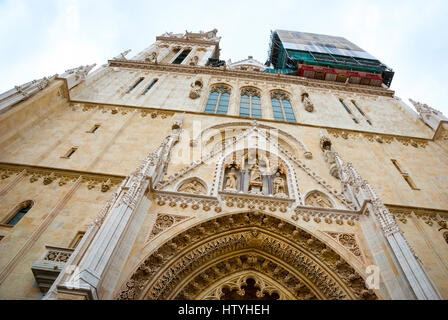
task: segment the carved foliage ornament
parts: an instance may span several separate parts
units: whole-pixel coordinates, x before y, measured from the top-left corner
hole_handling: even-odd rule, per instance
[[[163,244],[144,260],[123,287],[118,295],[118,299],[194,299],[217,281],[227,275],[238,271],[250,269],[259,271],[273,279],[283,279],[282,284],[299,300],[303,289],[299,282],[307,283],[306,292],[321,299],[377,299],[375,293],[366,289],[364,281],[356,271],[333,250],[307,232],[280,219],[260,213],[256,212],[219,217],[190,228]]]

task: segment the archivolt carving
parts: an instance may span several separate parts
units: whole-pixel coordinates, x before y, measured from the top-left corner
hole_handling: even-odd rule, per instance
[[[307,288],[320,299],[377,299],[375,293],[367,289],[361,276],[333,250],[307,232],[278,218],[263,213],[256,212],[252,213],[241,213],[212,219],[182,232],[165,243],[143,261],[118,294],[117,299],[193,299],[197,297],[220,278],[243,265],[247,264],[250,270],[261,271],[275,280],[275,274],[284,279],[283,283],[299,300],[303,287],[298,284],[304,282]],[[240,257],[233,264],[227,263],[230,257]]]

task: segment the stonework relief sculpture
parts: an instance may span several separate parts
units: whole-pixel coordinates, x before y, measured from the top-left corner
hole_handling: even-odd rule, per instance
[[[189,96],[191,99],[195,99],[199,98],[203,87],[203,84],[201,80],[199,79],[190,84],[191,88]]]
[[[238,179],[238,177],[236,171],[234,167],[232,167],[227,175],[226,179],[225,190],[226,191],[234,191],[232,192],[238,191],[237,185]]]
[[[155,52],[152,52],[149,56],[145,58],[145,61],[148,62],[156,64],[157,63],[158,53],[154,51]]]
[[[314,191],[307,195],[307,196],[305,200],[305,204],[306,206],[315,207],[332,208],[334,207],[329,198],[323,193],[319,191]]]
[[[190,66],[197,66],[199,61],[199,57],[196,55],[192,57],[189,63]]]
[[[321,135],[320,144],[322,152],[323,152],[325,160],[326,161],[328,165],[330,170],[330,174],[337,179],[340,179],[340,175],[339,168],[337,164],[336,155],[334,151],[332,151],[332,144],[330,139],[326,136],[322,134]]]
[[[187,182],[181,185],[178,190],[179,192],[195,194],[206,194],[207,191],[206,188],[203,183],[202,183],[196,179],[189,182]]]
[[[250,174],[249,187],[249,192],[252,193],[257,194],[262,193],[263,184],[261,172],[258,159],[256,159],[255,163],[251,166],[249,170]]]
[[[273,183],[274,188],[274,195],[278,197],[287,197],[286,190],[285,180],[282,178],[279,172],[277,172]]]
[[[313,112],[314,108],[314,106],[309,97],[309,94],[307,93],[303,93],[302,96],[302,103],[304,104],[305,110],[309,112]]]

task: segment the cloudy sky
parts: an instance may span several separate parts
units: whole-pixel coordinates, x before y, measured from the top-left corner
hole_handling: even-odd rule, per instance
[[[250,55],[264,63],[267,58],[270,30],[283,29],[342,36],[353,42],[394,69],[396,73],[391,88],[405,101],[410,97],[427,103],[448,115],[448,35],[446,24],[448,13],[448,1],[442,0],[412,1],[353,0],[323,1],[278,0],[274,1],[210,1],[86,0],[0,0],[0,71],[0,93],[28,81],[57,73],[63,73],[66,69],[92,63],[102,64],[126,49],[132,49],[130,56],[149,46],[163,32],[206,31],[216,28],[221,37],[221,59],[241,60]]]

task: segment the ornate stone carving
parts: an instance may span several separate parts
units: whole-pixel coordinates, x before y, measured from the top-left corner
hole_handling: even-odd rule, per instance
[[[227,191],[234,192],[238,191],[238,176],[235,168],[233,167],[232,167],[226,176],[226,181],[224,190]]]
[[[410,99],[408,100],[412,103],[419,114],[420,118],[429,126],[434,130],[438,130],[437,129],[441,121],[448,121],[448,118],[444,116],[441,112],[425,104]]]
[[[206,194],[207,190],[206,186],[202,182],[197,179],[195,179],[184,182],[178,189],[179,192],[197,194]]]
[[[351,211],[339,210],[334,210],[328,211],[328,209],[321,209],[323,210],[316,209],[300,208],[296,208],[292,217],[291,217],[294,221],[298,221],[301,216],[302,220],[308,223],[308,222],[313,221],[317,223],[322,222],[322,219],[329,221],[332,223],[334,222],[340,225],[344,224],[344,220],[349,226],[354,226],[355,222],[359,221],[360,214]]]
[[[261,172],[259,166],[259,162],[258,157],[255,162],[249,169],[250,174],[249,175],[249,193],[258,194],[262,194],[263,184]]]
[[[348,250],[358,259],[363,262],[364,262],[360,247],[357,241],[355,234],[350,233],[332,232],[326,232],[328,231],[324,232],[329,235],[331,237],[337,242]]]
[[[286,186],[285,181],[281,176],[279,172],[277,172],[274,179],[273,183],[274,195],[280,197],[287,197],[286,190]]]
[[[302,101],[303,105],[304,103],[305,110],[309,112],[313,112],[314,108],[314,106],[309,97],[309,94],[305,92],[301,95]]]
[[[145,62],[147,62],[157,64],[158,62],[158,53],[155,51],[154,51],[145,58]]]
[[[325,160],[326,161],[328,165],[330,170],[330,174],[337,179],[340,179],[340,174],[338,165],[336,161],[336,155],[334,151],[332,151],[332,144],[330,139],[325,135],[321,132],[320,144],[322,152],[323,152]]]
[[[195,80],[192,84],[191,82],[191,88],[189,96],[191,99],[195,99],[199,98],[203,87],[203,83],[202,80],[198,79],[199,80]]]
[[[443,233],[444,240],[445,240],[448,245],[448,231],[447,231]]]
[[[184,231],[164,244],[146,258],[139,266],[118,294],[118,299],[195,299],[210,284],[244,265],[268,275],[274,279],[283,279],[281,283],[299,299],[304,289],[300,279],[305,279],[312,287],[304,291],[321,299],[376,299],[374,292],[366,289],[364,281],[358,273],[333,250],[305,231],[282,220],[265,214],[255,212],[236,214],[212,219]],[[288,266],[288,272],[275,261],[281,261],[282,265]],[[231,264],[228,259],[233,256],[238,258]]]
[[[306,206],[315,207],[329,208],[333,208],[334,207],[331,201],[328,197],[328,196],[321,192],[317,190],[311,192],[306,196],[305,203]]]
[[[149,235],[147,241],[151,240],[162,232],[167,230],[172,227],[179,224],[189,218],[190,217],[184,216],[173,215],[167,214],[157,214],[157,217],[153,227]]]

